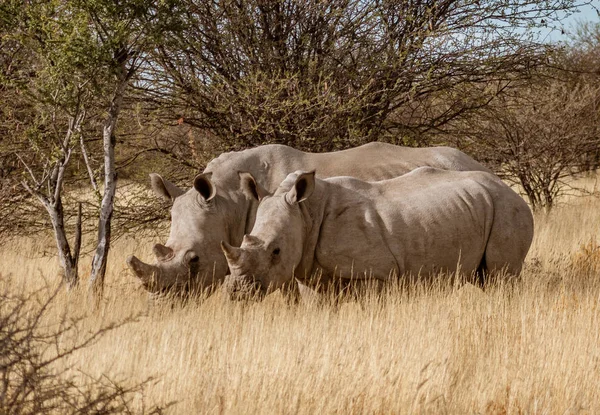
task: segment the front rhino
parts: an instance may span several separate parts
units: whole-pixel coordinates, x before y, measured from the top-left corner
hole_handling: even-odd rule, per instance
[[[294,274],[302,259],[304,244],[308,235],[304,223],[301,204],[311,196],[315,188],[315,171],[291,173],[274,194],[267,197],[261,197],[255,224],[250,235],[245,235],[239,248],[233,247],[223,240],[221,244],[221,248],[227,260],[231,274],[225,288],[232,299],[247,299],[252,296],[262,296],[279,289],[285,292],[294,291],[297,287]],[[250,195],[257,193],[253,190],[259,186],[251,175],[244,173],[242,177],[242,190]],[[283,191],[290,184],[290,189]]]
[[[294,276],[302,283],[334,283],[333,287],[342,287],[357,280],[376,280],[383,283],[398,275],[438,275],[440,271],[452,272],[458,268],[467,276],[475,274],[482,285],[487,275],[501,271],[502,275],[519,275],[533,237],[533,219],[530,209],[521,197],[495,176],[484,172],[450,172],[432,168],[420,168],[412,173],[384,182],[367,182],[345,177],[315,182],[314,172],[297,172],[289,174],[274,194],[260,202],[254,227],[238,249],[223,242],[222,246],[231,270],[230,294],[234,298],[247,296],[247,287],[258,287],[263,295],[294,282]],[[311,280],[318,270],[319,280]]]
[[[221,257],[218,243],[225,237],[218,229],[225,229],[225,226],[213,226],[217,230],[210,233],[202,232],[207,228],[206,223],[216,224],[223,219],[219,212],[220,197],[210,179],[210,174],[199,174],[194,181],[194,187],[186,192],[156,174],[150,174],[153,191],[163,198],[173,202],[171,213],[172,224],[169,237],[165,245],[159,244],[154,245],[153,250],[156,260],[154,264],[147,264],[132,255],[127,260],[127,264],[148,291],[155,293],[170,291],[178,293],[187,292],[200,292],[220,281],[227,271],[227,264],[224,258],[220,261],[213,260]],[[202,209],[206,215],[194,216],[187,213],[194,209]],[[210,247],[215,247],[214,252],[210,252]]]

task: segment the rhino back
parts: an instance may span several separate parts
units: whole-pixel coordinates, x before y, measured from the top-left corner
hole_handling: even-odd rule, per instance
[[[351,266],[354,274],[365,271],[380,279],[388,279],[390,270],[396,270],[400,272],[427,273],[443,269],[456,270],[459,258],[463,271],[468,273],[477,269],[482,259],[494,220],[494,199],[512,191],[492,175],[483,172],[463,173],[423,168],[402,177],[375,183],[367,183],[351,178],[336,178],[328,180],[330,196],[326,207],[317,249],[315,254],[318,265],[328,270],[334,269],[343,274],[349,274]]]
[[[224,153],[209,162],[204,171],[212,173],[212,180],[219,186],[226,189],[239,190],[239,177],[238,172],[250,172],[256,180],[270,192],[274,191],[279,183],[283,180],[290,171],[298,170],[304,162],[305,153],[290,147],[283,145],[271,144],[241,151]]]
[[[407,173],[420,167],[427,166],[446,170],[467,171],[482,171],[491,172],[485,167],[461,151],[447,147],[416,148],[399,146],[378,142],[372,142],[359,147],[332,153],[324,153],[320,154],[306,153],[304,161],[307,167],[301,167],[307,170],[316,169],[317,176],[323,178],[338,176],[349,176],[368,181],[376,181],[390,179]]]
[[[442,169],[486,171],[490,171],[461,151],[447,147],[415,148],[398,146],[386,143],[374,142],[354,148],[330,153],[309,153],[300,151],[284,145],[272,144],[235,152],[224,153],[210,162],[204,171],[213,173],[212,179],[220,186],[229,189],[238,189],[239,185],[238,171],[250,172],[268,191],[273,192],[289,173],[298,170],[316,170],[317,176],[323,178],[338,176],[350,176],[365,180],[384,180],[400,176],[422,166],[429,166]]]

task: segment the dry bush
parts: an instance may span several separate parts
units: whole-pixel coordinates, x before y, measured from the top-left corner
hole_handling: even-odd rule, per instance
[[[542,45],[527,34],[534,27],[552,22],[556,11],[572,9],[573,2],[525,0],[509,3],[497,0],[467,0],[458,5],[451,0],[413,2],[405,0],[377,1],[334,0],[329,2],[284,0],[276,2],[250,0],[210,2],[182,0],[172,9],[176,24],[153,54],[143,74],[144,84],[139,86],[140,101],[165,120],[183,119],[188,124],[210,133],[223,149],[270,143],[279,143],[316,151],[332,150],[380,139],[402,142],[405,136],[417,137],[422,133],[441,128],[447,123],[485,105],[487,94],[470,87],[530,78],[532,71],[544,64],[548,45]],[[432,97],[444,99],[444,105],[433,104]]]
[[[573,175],[596,167],[588,157],[597,153],[600,143],[599,125],[600,117],[600,90],[595,83],[569,82],[562,80],[553,80],[521,88],[512,95],[496,98],[485,111],[473,117],[457,129],[460,141],[498,171],[502,177],[522,188],[533,208],[550,210],[559,197],[573,192]]]
[[[127,384],[115,381],[109,376],[103,375],[95,376],[87,375],[64,363],[70,356],[95,344],[107,333],[133,321],[130,316],[117,323],[109,323],[93,329],[86,327],[85,316],[75,317],[64,312],[58,319],[48,319],[59,296],[58,290],[40,289],[27,293],[15,293],[14,281],[0,276],[0,414],[110,414],[133,413],[162,413],[162,408],[158,406],[142,407],[142,410],[132,410],[132,404],[135,399],[144,399],[143,392],[152,379]]]
[[[534,209],[550,210],[558,200],[569,194],[582,193],[580,189],[573,186],[573,176],[595,171],[599,167],[600,153],[600,96],[598,64],[598,51],[600,47],[600,25],[579,23],[578,34],[572,38],[569,44],[547,56],[550,67],[538,72],[529,82],[520,84],[490,84],[485,86],[489,100],[482,110],[451,124],[447,130],[452,138],[446,137],[458,147],[467,149],[477,159],[490,167],[506,180],[519,186]]]

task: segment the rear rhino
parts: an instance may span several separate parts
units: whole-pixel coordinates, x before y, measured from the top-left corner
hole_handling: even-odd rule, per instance
[[[302,152],[283,145],[268,145],[238,152],[225,153],[209,163],[204,172],[195,178],[193,187],[186,192],[156,174],[151,175],[152,187],[158,195],[173,202],[171,213],[172,223],[169,237],[165,245],[156,244],[153,250],[157,260],[155,264],[147,264],[132,256],[128,259],[129,266],[149,290],[155,292],[169,289],[178,293],[185,289],[202,290],[222,281],[228,270],[227,262],[220,249],[220,240],[237,246],[241,244],[243,235],[252,229],[257,206],[256,198],[247,197],[240,189],[239,171],[248,171],[265,187],[256,189],[258,193],[274,191],[287,174],[298,169],[312,170],[318,168],[320,177],[351,176],[366,180],[381,180],[396,177],[422,166],[432,166],[450,170],[468,170],[489,171],[464,153],[448,147],[424,148],[410,148],[381,143],[371,143],[355,148],[338,152],[317,154]]]
[[[494,175],[483,172],[455,172],[423,167],[396,179],[370,183],[347,177],[316,180],[313,172],[296,172],[289,175],[272,196],[263,195],[252,232],[244,237],[240,248],[235,248],[223,241],[222,246],[231,271],[230,293],[238,299],[258,289],[263,295],[275,289],[294,286],[294,277],[308,284],[311,276],[322,272],[321,283],[352,279],[389,280],[393,275],[412,274],[426,274],[444,270],[456,271],[458,263],[465,274],[504,269],[513,274],[519,274],[533,238],[533,216],[525,201]],[[251,175],[244,174],[243,185],[249,195],[256,194],[257,183]]]

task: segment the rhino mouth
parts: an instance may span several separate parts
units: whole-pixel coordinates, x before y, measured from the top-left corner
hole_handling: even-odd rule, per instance
[[[224,283],[224,288],[231,300],[238,301],[253,299],[261,299],[266,293],[260,281],[255,279],[239,278],[229,276]]]
[[[196,279],[199,272],[199,268],[197,263],[191,264],[188,274],[177,275],[175,278],[167,278],[160,266],[147,264],[137,258],[134,254],[127,259],[127,264],[134,274],[141,282],[144,287],[149,291],[159,293],[165,293],[169,291],[175,290],[188,293],[192,291],[192,282]]]

